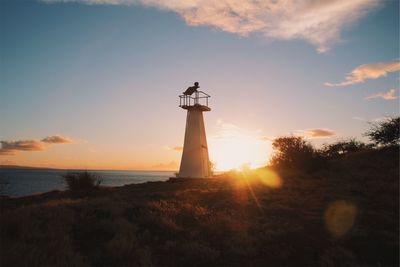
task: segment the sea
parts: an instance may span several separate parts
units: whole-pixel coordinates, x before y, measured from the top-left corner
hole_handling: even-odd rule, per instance
[[[56,190],[66,190],[66,184],[62,176],[63,175],[69,172],[81,172],[84,170],[70,170],[48,169],[3,168],[0,168],[0,196],[21,197]],[[101,185],[108,186],[121,186],[129,184],[136,184],[151,181],[165,181],[174,176],[174,172],[166,171],[146,171],[92,170],[87,170],[90,172],[98,176],[101,180]]]

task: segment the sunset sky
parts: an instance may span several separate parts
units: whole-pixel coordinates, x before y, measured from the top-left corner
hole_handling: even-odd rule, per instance
[[[378,121],[386,116],[399,116],[399,0],[354,0],[350,1],[278,0],[255,1],[233,0],[26,0],[0,0],[0,164],[69,168],[108,169],[175,170],[179,167],[185,127],[186,111],[178,107],[178,95],[197,80],[202,90],[211,95],[210,106],[212,111],[204,114],[210,155],[219,170],[232,168],[249,162],[254,168],[267,162],[271,153],[271,139],[284,135],[303,135],[317,146],[351,137],[367,141],[362,135],[369,127],[368,122]]]

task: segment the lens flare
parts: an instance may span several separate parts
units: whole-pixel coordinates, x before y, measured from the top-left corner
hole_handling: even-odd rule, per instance
[[[272,170],[268,169],[260,169],[256,171],[256,175],[259,179],[263,185],[273,188],[280,188],[282,185],[282,180],[277,173]]]
[[[347,201],[336,201],[329,205],[330,206],[326,209],[325,216],[325,220],[326,226],[328,230],[332,236],[338,238],[343,236],[353,227],[357,214],[357,207],[353,204]]]

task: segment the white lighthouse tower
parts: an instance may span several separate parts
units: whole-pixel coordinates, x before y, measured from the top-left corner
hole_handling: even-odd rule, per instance
[[[179,173],[178,174],[178,178],[208,178],[212,177],[211,169],[208,152],[207,142],[203,117],[203,112],[210,111],[212,110],[208,107],[208,101],[209,95],[201,91],[198,91],[199,85],[197,81],[193,86],[188,88],[183,94],[179,96],[180,100],[180,108],[187,110],[186,126],[183,150]]]

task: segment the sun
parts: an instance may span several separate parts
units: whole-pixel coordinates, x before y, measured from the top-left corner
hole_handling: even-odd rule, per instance
[[[225,171],[242,168],[244,166],[255,168],[263,166],[268,162],[270,156],[271,146],[270,142],[262,140],[257,136],[246,132],[238,128],[232,129],[223,132],[219,135],[210,139],[209,143],[210,155],[211,160],[214,164],[215,171]]]

